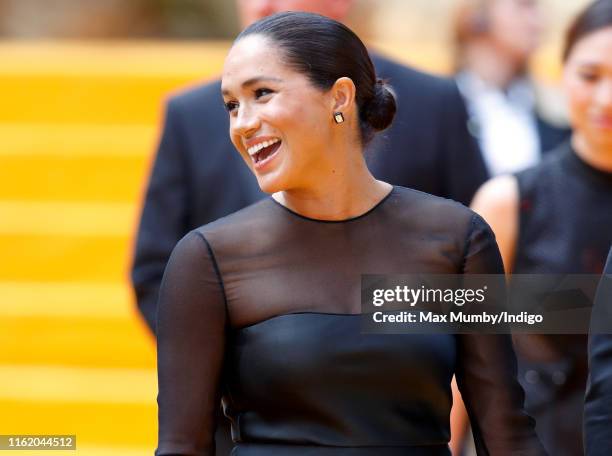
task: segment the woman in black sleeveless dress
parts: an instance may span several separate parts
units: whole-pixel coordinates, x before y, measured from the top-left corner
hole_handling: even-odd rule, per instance
[[[568,97],[573,133],[572,140],[552,153],[539,165],[513,176],[506,176],[490,181],[477,193],[472,207],[490,223],[495,232],[507,270],[517,274],[540,273],[601,274],[612,240],[612,0],[601,0],[592,4],[575,20],[568,33],[564,54],[564,86]],[[522,335],[514,338],[519,365],[519,379],[526,392],[526,409],[536,420],[536,431],[550,455],[583,455],[582,420],[585,389],[588,372],[586,335]],[[612,454],[611,448],[604,454]]]
[[[468,335],[365,335],[360,331],[360,277],[367,273],[504,273],[494,235],[480,217],[457,203],[375,180],[366,167],[362,151],[375,132],[388,127],[396,110],[394,96],[376,76],[364,45],[346,26],[321,16],[304,13],[283,13],[256,22],[240,35],[226,59],[223,75],[223,97],[229,113],[231,139],[270,198],[187,234],[176,246],[164,275],[158,310],[159,436],[157,455],[214,455],[214,412],[222,397],[236,445],[233,456],[353,456],[448,455],[451,377],[456,374],[472,419],[479,455],[542,455],[531,420],[522,410],[523,394],[515,378],[515,362],[509,337]]]

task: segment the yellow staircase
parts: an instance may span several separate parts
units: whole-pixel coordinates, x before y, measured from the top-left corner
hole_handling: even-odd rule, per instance
[[[164,97],[177,88],[211,77],[220,70],[227,43],[168,44],[164,43],[69,43],[3,42],[0,47],[0,252],[0,434],[77,434],[77,451],[55,451],[48,454],[150,456],[157,440],[155,351],[153,341],[136,311],[128,281],[129,263],[144,185],[157,139]],[[20,451],[21,456],[42,454],[38,451]]]

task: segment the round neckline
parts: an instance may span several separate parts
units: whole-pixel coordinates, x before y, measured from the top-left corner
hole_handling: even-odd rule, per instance
[[[612,172],[605,171],[594,166],[584,160],[576,151],[570,142],[565,151],[565,160],[567,164],[582,175],[591,180],[607,187],[612,186]]]
[[[273,203],[289,213],[304,220],[321,223],[328,223],[332,224],[337,223],[343,223],[355,221],[363,218],[370,214],[382,205],[396,190],[396,186],[394,184],[388,193],[372,207],[363,213],[359,215],[345,219],[339,220],[331,220],[319,219],[303,215],[285,206],[276,200],[271,196],[268,197]]]

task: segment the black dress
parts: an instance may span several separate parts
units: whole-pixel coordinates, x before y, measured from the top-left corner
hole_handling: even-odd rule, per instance
[[[568,142],[550,154],[537,166],[517,174],[520,199],[519,230],[513,273],[522,274],[560,273],[567,274],[601,274],[612,242],[612,174],[593,168],[579,158]],[[519,367],[519,379],[526,392],[526,409],[536,420],[536,430],[549,454],[564,456],[578,456],[583,454],[582,421],[584,397],[588,371],[586,335],[522,335],[514,338]]]
[[[340,222],[314,220],[298,215],[269,198],[187,234],[176,246],[164,275],[158,311],[159,437],[158,455],[214,455],[214,411],[222,395],[236,445],[232,454],[238,456],[353,456],[448,455],[451,378],[455,372],[470,415],[479,454],[541,454],[533,429],[533,422],[522,410],[523,396],[516,379],[515,362],[509,337],[469,335],[373,335],[360,332],[360,276],[366,273],[503,273],[502,263],[494,237],[483,220],[460,204],[396,186],[389,195],[364,215]]]

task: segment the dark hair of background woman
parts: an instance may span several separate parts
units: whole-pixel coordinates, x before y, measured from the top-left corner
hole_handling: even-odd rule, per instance
[[[356,101],[358,108],[362,143],[367,144],[373,137],[375,132],[383,130],[391,124],[396,111],[396,104],[394,96],[383,81],[377,78],[374,67],[365,46],[355,33],[341,23],[317,14],[298,12],[287,12],[273,15],[252,24],[239,34],[236,41],[249,35],[259,34],[272,40],[282,51],[288,65],[308,78],[314,86],[323,90],[329,90],[338,78],[349,77],[356,86]]]
[[[612,26],[612,0],[597,0],[586,7],[574,20],[571,24],[566,35],[565,44],[562,56],[565,63],[574,46],[578,41],[586,35],[590,34],[600,29]]]

